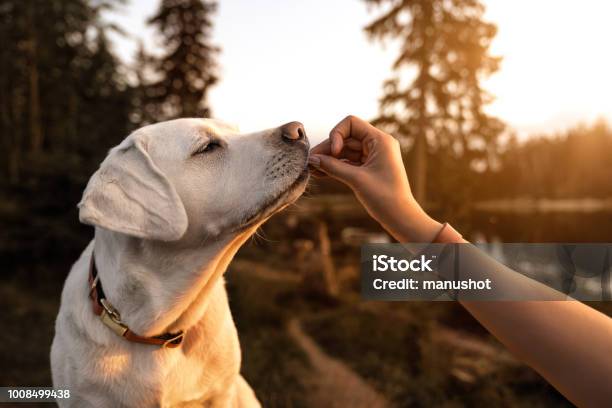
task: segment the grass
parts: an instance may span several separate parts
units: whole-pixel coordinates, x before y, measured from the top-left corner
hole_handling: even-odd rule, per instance
[[[572,406],[532,370],[517,362],[499,362],[492,358],[467,352],[437,339],[442,327],[478,338],[481,345],[499,346],[486,331],[457,304],[449,302],[417,302],[403,303],[361,302],[354,294],[335,301],[301,287],[298,279],[272,279],[260,276],[259,272],[273,269],[291,277],[290,260],[270,251],[251,248],[245,250],[232,265],[227,275],[230,304],[239,333],[243,356],[242,372],[265,407],[306,407],[308,391],[305,379],[313,375],[306,357],[286,333],[286,323],[292,317],[300,317],[306,330],[328,354],[343,361],[399,407],[473,407],[485,405],[492,407],[527,407]],[[34,262],[29,266],[24,266],[12,279],[4,278],[0,283],[0,325],[0,385],[50,386],[49,352],[63,279],[56,278],[67,272],[64,266],[51,264],[39,265]],[[459,363],[469,366],[473,381],[463,381],[453,371]],[[612,303],[590,303],[608,315],[612,314]]]
[[[477,407],[485,405],[489,407],[528,407],[573,406],[531,369],[519,363],[501,364],[494,359],[463,352],[456,347],[436,340],[439,322],[449,318],[455,312],[453,304],[422,302],[403,304],[376,304],[366,309],[348,305],[331,312],[308,319],[305,326],[309,334],[314,337],[328,353],[341,359],[399,407]],[[469,381],[463,381],[455,375],[457,363],[462,361],[469,366],[471,371],[486,370],[486,375],[476,375]],[[480,329],[476,329],[469,336],[481,336],[483,342],[496,343]]]
[[[51,386],[51,376],[49,358],[50,348],[54,332],[55,317],[59,306],[59,292],[62,288],[54,285],[35,285],[31,282],[27,284],[21,280],[0,280],[0,324],[2,328],[0,335],[0,386]],[[43,403],[18,403],[19,408],[51,407],[55,404]],[[0,404],[4,407],[9,404]]]
[[[309,365],[306,357],[287,335],[286,323],[294,311],[285,305],[285,295],[293,291],[296,283],[279,280],[261,279],[249,268],[248,263],[241,268],[233,265],[227,275],[230,305],[239,333],[243,359],[242,366],[242,374],[255,391],[263,406],[268,407],[305,407],[305,390],[302,379],[309,374]]]
[[[282,295],[292,291],[295,284],[289,285],[282,282],[274,282],[248,277],[248,271],[230,271],[231,278],[228,287],[232,310],[238,327],[243,357],[243,374],[265,407],[304,407],[304,392],[300,380],[308,371],[308,362],[302,353],[287,336],[284,325],[292,310],[278,303],[284,303]],[[0,323],[3,328],[0,333],[0,386],[51,386],[51,379],[49,356],[50,348],[54,333],[54,324],[59,304],[62,280],[28,279],[27,272],[15,274],[18,278],[0,281]],[[53,406],[48,404],[19,404],[24,408],[37,406],[46,407]],[[41,271],[35,272],[36,276],[43,276]]]
[[[34,292],[19,281],[3,281],[0,285],[0,295],[1,323],[3,328],[0,332],[0,342],[1,346],[0,359],[0,385],[5,386],[51,386],[51,379],[49,361],[49,353],[54,331],[55,316],[59,307],[59,296],[49,295],[48,291],[40,290]]]

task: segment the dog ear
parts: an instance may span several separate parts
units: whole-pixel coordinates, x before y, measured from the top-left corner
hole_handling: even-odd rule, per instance
[[[120,145],[112,149],[99,168],[90,179],[79,204],[79,218],[81,222],[110,230],[145,239],[168,241],[178,240],[186,232],[188,221],[184,206],[175,189],[167,178],[153,162],[146,150],[142,140],[132,135],[124,140]]]

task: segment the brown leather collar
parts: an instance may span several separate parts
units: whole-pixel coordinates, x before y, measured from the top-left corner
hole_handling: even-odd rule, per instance
[[[140,336],[131,331],[121,320],[119,312],[113,307],[105,296],[95,263],[95,257],[92,250],[89,271],[89,296],[92,301],[93,313],[100,317],[103,323],[118,335],[130,341],[134,342],[154,345],[158,345],[163,347],[174,348],[181,345],[185,332],[181,331],[177,333],[165,333],[157,336],[149,337]]]

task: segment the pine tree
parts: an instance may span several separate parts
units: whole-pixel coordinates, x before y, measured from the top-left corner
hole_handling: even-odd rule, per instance
[[[79,231],[76,207],[88,178],[99,164],[108,149],[128,134],[131,93],[105,32],[109,27],[100,15],[101,10],[111,7],[122,0],[0,0],[0,127],[0,194],[9,198],[16,211],[0,215],[0,221],[5,228],[4,232],[16,242],[11,246],[33,257],[45,257],[40,251],[51,251],[55,254],[82,245],[84,237]]]
[[[127,81],[121,71],[121,67],[118,59],[113,53],[105,28],[99,26],[96,30],[95,35],[88,47],[87,62],[78,72],[78,80],[80,93],[70,105],[77,104],[71,110],[78,110],[79,114],[76,148],[80,154],[96,157],[100,152],[105,152],[109,147],[118,143],[128,134],[132,127],[129,117],[132,108],[131,103],[133,90],[127,85]],[[81,137],[85,131],[89,135],[85,138]]]
[[[8,180],[9,184],[16,185],[21,181],[21,165],[23,153],[26,148],[26,141],[29,136],[26,117],[29,90],[28,73],[27,34],[27,23],[28,15],[24,4],[6,0],[0,0],[0,42],[2,46],[0,50],[0,135],[1,139],[0,160],[2,166],[0,173],[3,177],[0,180]]]
[[[34,6],[33,2],[28,2],[27,7],[27,19],[28,31],[26,44],[28,52],[29,94],[29,124],[31,139],[30,143],[32,152],[40,152],[42,149],[44,138],[42,127],[40,111],[41,111],[40,102],[39,82],[38,61],[38,42],[36,25],[34,19]]]
[[[500,59],[489,55],[489,46],[496,33],[496,26],[482,20],[484,8],[478,0],[364,0],[370,5],[384,9],[381,15],[364,29],[369,37],[376,40],[397,39],[401,42],[400,53],[394,63],[395,76],[384,83],[384,94],[380,102],[380,116],[374,121],[412,144],[411,171],[411,180],[416,198],[423,204],[426,197],[427,155],[437,153],[451,160],[460,160],[469,167],[488,163],[488,158],[503,127],[500,121],[485,114],[482,107],[492,99],[479,85],[480,79],[495,72],[499,66]],[[410,83],[406,85],[401,73],[415,73]]]
[[[191,116],[192,117],[210,116],[210,110],[206,102],[207,91],[217,82],[218,78],[215,72],[216,65],[215,58],[219,48],[210,44],[212,22],[211,18],[217,7],[216,1],[202,0],[162,0],[157,13],[149,20],[149,24],[155,26],[161,35],[166,48],[165,54],[156,62],[156,72],[159,78],[156,82],[148,85],[146,94],[149,103],[155,107],[157,119]]]
[[[147,53],[143,43],[139,41],[134,63],[131,68],[136,77],[136,85],[133,91],[132,110],[131,121],[138,126],[143,126],[149,124],[154,123],[156,118],[155,116],[156,106],[148,100],[147,95],[148,87],[148,80],[152,77],[153,65],[155,61],[153,57]]]

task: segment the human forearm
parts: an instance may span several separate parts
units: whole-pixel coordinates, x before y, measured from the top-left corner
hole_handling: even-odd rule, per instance
[[[610,318],[576,301],[563,300],[565,295],[508,268],[450,231],[445,242],[466,244],[455,248],[460,255],[461,270],[474,279],[491,279],[495,286],[494,298],[507,301],[460,301],[484,326],[519,357],[534,368],[571,400],[581,406],[608,406],[612,398],[610,384],[612,376],[612,323]],[[349,116],[338,124],[330,133],[330,138],[313,149],[310,162],[316,169],[348,185],[372,217],[378,221],[399,242],[427,243],[434,241],[443,227],[420,207],[412,195],[397,140],[362,120]]]
[[[478,280],[487,278],[493,281],[494,291],[488,294],[492,301],[471,301],[459,299],[463,306],[498,339],[523,361],[532,367],[569,399],[579,406],[597,407],[604,406],[612,400],[612,390],[609,386],[612,375],[612,319],[556,290],[529,278],[507,267],[473,245],[464,242],[457,249],[460,259],[459,267],[462,274]]]
[[[459,256],[459,271],[462,275],[479,280],[487,278],[492,280],[493,291],[487,294],[491,301],[472,301],[459,295],[459,300],[466,309],[498,339],[523,361],[532,367],[569,399],[579,406],[598,407],[611,400],[612,391],[608,386],[612,377],[612,319],[554,289],[514,271],[471,244],[465,243],[457,248]]]
[[[429,216],[411,196],[405,196],[403,197],[397,197],[393,205],[385,205],[386,208],[382,208],[373,216],[389,234],[399,242],[408,243],[424,243],[431,242],[440,230],[443,225]]]
[[[508,268],[458,236],[451,242],[463,244],[458,248],[461,258],[461,271],[476,279],[490,279],[494,282],[495,292],[492,296],[502,300],[488,301],[460,301],[467,310],[500,341],[519,358],[537,371],[570,400],[579,406],[592,407],[602,407],[612,401],[612,389],[609,382],[612,377],[612,319],[577,301],[567,300],[566,295]],[[405,209],[397,224],[403,227],[396,239],[411,242],[430,242],[441,227],[421,210],[413,206]],[[416,224],[411,230],[404,226],[403,220],[412,220]],[[543,299],[540,301],[506,301],[509,299]]]
[[[458,249],[461,259],[460,269],[464,276],[478,280],[491,279],[495,290],[489,295],[498,300],[488,301],[466,301],[459,299],[462,305],[501,342],[520,359],[533,368],[577,406],[592,407],[606,407],[612,399],[612,389],[609,382],[612,377],[612,319],[578,301],[568,300],[566,295],[508,268],[458,236],[454,242],[461,243]],[[423,218],[411,218],[425,227],[419,227],[416,232],[403,229],[399,236],[394,235],[398,240],[408,242],[431,242],[433,236],[427,228],[427,217],[419,215]],[[414,239],[429,236],[429,240]],[[520,301],[508,301],[511,299],[524,299]],[[402,215],[408,215],[413,208]]]
[[[536,370],[570,400],[578,406],[591,407],[606,407],[612,400],[612,389],[609,382],[612,377],[612,319],[577,301],[539,301],[505,302],[500,301],[480,302],[461,302],[472,315],[519,358]]]

